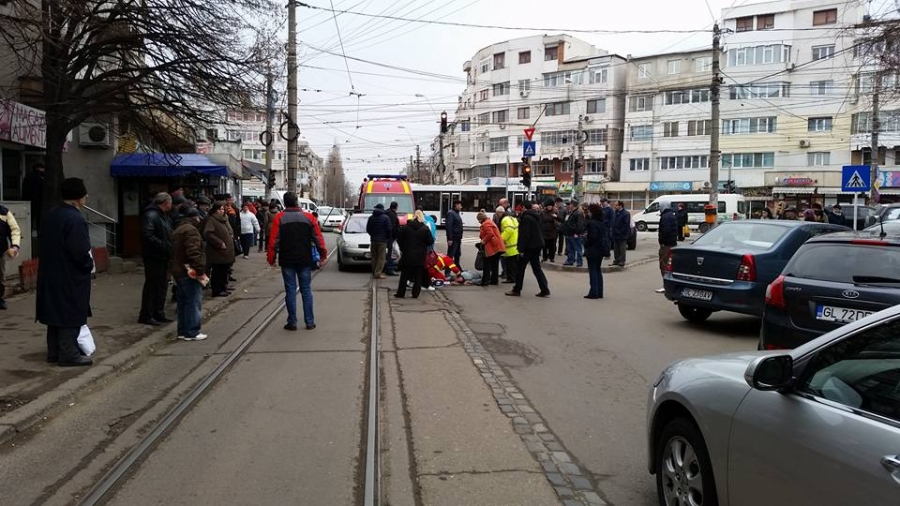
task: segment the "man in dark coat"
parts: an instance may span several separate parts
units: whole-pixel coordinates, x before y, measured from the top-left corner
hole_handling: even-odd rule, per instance
[[[43,212],[42,206],[44,189],[45,171],[45,165],[39,162],[32,167],[32,171],[25,175],[22,184],[22,200],[31,201],[32,230],[39,231],[41,227]]]
[[[401,272],[397,291],[395,297],[404,299],[408,282],[413,282],[412,295],[414,299],[419,297],[421,291],[425,257],[429,247],[433,245],[434,239],[429,228],[425,224],[425,218],[422,211],[416,211],[415,218],[399,229],[397,240],[401,252],[400,263]]]
[[[142,219],[142,253],[144,264],[144,273],[145,281],[143,287],[141,307],[138,322],[147,325],[156,326],[174,321],[165,316],[165,305],[166,293],[169,276],[169,268],[172,252],[172,227],[168,216],[172,208],[172,197],[167,193],[159,193],[154,198],[153,204],[146,209]]]
[[[36,320],[47,326],[47,363],[58,362],[60,366],[89,366],[93,360],[81,354],[77,341],[81,327],[85,325],[90,314],[91,274],[94,264],[90,253],[91,245],[87,224],[80,211],[86,202],[87,192],[83,180],[76,178],[67,178],[62,183],[60,191],[63,202],[57,207],[48,212],[42,226],[43,246],[40,253],[36,302]]]
[[[506,292],[506,296],[520,296],[523,285],[525,272],[525,264],[530,263],[541,291],[535,296],[543,298],[549,297],[550,293],[546,277],[541,266],[541,252],[544,246],[544,242],[541,227],[541,215],[539,209],[539,205],[525,202],[524,209],[519,217],[518,241],[517,246],[521,259],[516,274],[516,281],[511,291]]]
[[[398,204],[397,202],[391,202],[386,213],[390,220],[391,224],[391,238],[388,242],[387,249],[388,252],[386,262],[385,274],[388,276],[397,276],[396,267],[396,263],[392,256],[393,246],[397,239],[400,229],[400,222],[397,214]]]
[[[665,201],[661,201],[660,206],[661,214],[658,231],[659,255],[659,263],[661,274],[664,278],[666,266],[671,248],[677,245],[678,237],[678,226],[675,211],[672,207],[672,203]],[[665,287],[656,290],[657,293],[665,293]]]
[[[676,218],[676,222],[678,227],[677,234],[677,241],[680,242],[685,240],[684,229],[688,224],[688,212],[685,207],[685,203],[679,203],[677,206],[677,211],[675,212]]]
[[[620,200],[615,202],[615,212],[611,234],[614,253],[614,258],[613,265],[624,267],[626,259],[627,242],[631,233],[631,218],[630,214],[624,207],[624,203]]]
[[[462,218],[460,214],[462,207],[462,201],[454,201],[452,209],[448,211],[445,221],[445,225],[447,237],[447,256],[453,258],[455,264],[461,268],[460,264],[461,254],[461,245],[464,231]]]
[[[371,215],[367,221],[366,230],[370,237],[370,252],[374,278],[379,279],[386,278],[383,272],[385,264],[385,258],[387,253],[387,246],[392,236],[392,228],[390,220],[385,212],[383,204],[376,204]]]

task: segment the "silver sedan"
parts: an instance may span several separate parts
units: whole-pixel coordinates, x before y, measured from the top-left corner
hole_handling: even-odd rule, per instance
[[[650,390],[647,413],[647,431],[650,473],[655,473],[660,505],[739,505],[900,505],[900,305],[839,328],[787,353],[751,352],[675,362],[663,371]]]

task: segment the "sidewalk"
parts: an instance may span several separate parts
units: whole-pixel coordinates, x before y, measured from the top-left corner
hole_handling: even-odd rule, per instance
[[[69,392],[96,382],[133,361],[153,346],[175,339],[175,323],[157,327],[137,324],[143,281],[143,269],[139,267],[138,272],[117,274],[98,274],[92,285],[91,304],[93,315],[88,322],[97,345],[93,366],[81,368],[63,368],[46,363],[46,327],[35,321],[35,292],[29,292],[8,298],[8,310],[0,312],[0,439],[7,430],[20,431],[47,409],[60,402]],[[249,260],[238,258],[234,270],[236,294],[267,273],[264,254],[254,253]],[[204,294],[203,309],[204,319],[225,307],[231,298],[211,298],[208,289]],[[167,299],[166,313],[169,318],[175,318],[175,305]],[[59,387],[68,381],[64,388]]]

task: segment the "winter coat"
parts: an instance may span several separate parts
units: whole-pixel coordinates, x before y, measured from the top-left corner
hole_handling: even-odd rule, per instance
[[[531,209],[523,211],[519,219],[518,239],[517,246],[520,254],[526,254],[535,250],[539,250],[543,248],[544,244],[541,228],[541,215],[539,211]]]
[[[504,253],[506,250],[504,242],[500,232],[495,223],[491,219],[487,219],[482,222],[480,229],[480,238],[484,248],[484,255],[487,257],[491,257],[497,254]]]
[[[327,258],[327,249],[317,219],[310,213],[298,207],[286,208],[275,218],[272,229],[267,252],[267,260],[270,265],[275,265],[276,255],[280,266],[305,266],[310,267],[314,266],[312,250],[316,248],[321,259]]]
[[[260,225],[256,216],[255,213],[242,211],[240,214],[240,220],[241,234],[247,234],[258,233],[260,230]]]
[[[610,255],[610,234],[602,217],[592,217],[587,222],[587,236],[584,245],[583,257],[591,259],[599,259],[604,258]]]
[[[460,215],[457,211],[451,209],[446,216],[445,226],[448,240],[461,240],[464,232],[462,219]]]
[[[580,209],[577,209],[567,214],[564,229],[564,235],[568,236],[579,235],[584,233],[585,222],[584,215]]]
[[[680,209],[675,211],[677,225],[682,228],[688,224],[688,211],[685,209]]]
[[[425,220],[426,218],[426,223],[429,229],[433,239],[433,241],[436,241],[436,232],[437,230],[435,220],[430,216],[426,215]]]
[[[631,218],[630,213],[624,209],[615,211],[611,233],[611,237],[613,241],[625,241],[629,239],[631,231],[631,225],[630,227]]]
[[[615,212],[613,208],[608,206],[603,206],[603,218],[604,224],[609,232],[612,229],[615,216]]]
[[[399,227],[398,232],[397,241],[401,254],[399,263],[401,267],[421,267],[425,266],[425,257],[429,247],[433,245],[434,239],[428,226],[416,220],[409,220],[405,226]]]
[[[187,272],[184,266],[189,265],[195,270],[198,276],[205,273],[207,264],[203,241],[199,228],[199,223],[192,218],[183,218],[179,223],[173,235],[173,253],[170,271],[175,278],[180,280],[187,276]]]
[[[211,214],[207,219],[203,232],[203,236],[206,241],[206,256],[208,264],[232,264],[235,260],[234,237],[228,218],[224,215]]]
[[[389,217],[384,210],[375,208],[367,221],[366,230],[370,237],[371,242],[376,243],[383,243],[387,244],[392,239],[392,225]]]
[[[232,233],[234,237],[239,237],[241,234],[241,226],[239,214],[240,212],[234,205],[230,205],[226,204],[226,215],[229,223],[232,229]]]
[[[518,241],[519,231],[518,233],[519,221],[514,215],[507,215],[502,219],[501,226],[501,234],[505,247],[505,256],[518,256]]]
[[[678,226],[675,211],[671,208],[666,208],[661,214],[658,231],[658,241],[660,245],[669,246],[676,246],[678,237]]]
[[[391,224],[391,239],[396,240],[398,236],[400,227],[400,222],[396,210],[388,209],[390,210],[385,211],[390,220]]]
[[[3,255],[7,250],[13,246],[21,246],[21,230],[12,212],[8,209],[0,205],[0,255]],[[3,279],[0,279],[0,283],[2,283]]]
[[[541,211],[541,227],[544,240],[556,240],[558,236],[558,226],[559,220],[555,210],[549,210],[545,209]]]
[[[46,325],[59,327],[78,328],[85,324],[90,315],[91,275],[94,265],[90,254],[91,246],[87,223],[78,209],[68,204],[62,204],[48,212],[43,221],[41,233],[41,250],[39,259],[36,304],[36,320]]]
[[[172,239],[172,230],[171,223],[167,215],[158,206],[152,205],[146,209],[142,218],[142,255],[145,260],[158,260],[167,262],[171,259]]]
[[[266,233],[267,238],[271,235],[271,231],[274,220],[278,213],[277,211],[270,211],[272,210],[266,212],[266,219],[265,221]]]

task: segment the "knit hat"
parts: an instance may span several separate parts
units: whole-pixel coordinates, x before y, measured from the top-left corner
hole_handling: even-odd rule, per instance
[[[182,215],[182,216],[186,218],[190,218],[199,217],[200,213],[198,209],[193,207],[192,207],[185,209]]]
[[[83,180],[79,178],[66,178],[62,183],[60,188],[61,198],[64,200],[79,200],[87,195],[87,190]]]
[[[210,205],[211,203],[210,201],[207,197],[203,196],[199,196],[196,201],[198,205]]]

